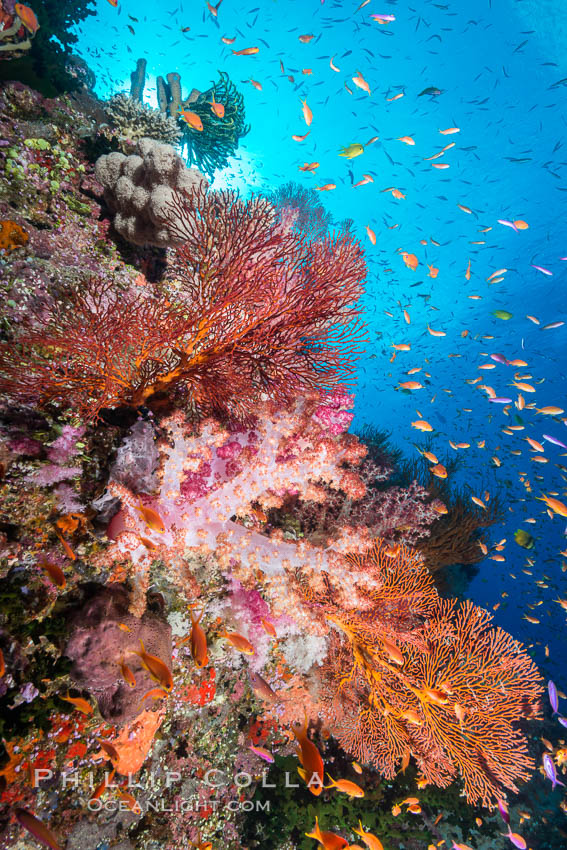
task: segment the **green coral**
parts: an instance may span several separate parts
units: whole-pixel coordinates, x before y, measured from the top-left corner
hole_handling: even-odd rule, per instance
[[[228,163],[229,157],[235,154],[240,138],[249,132],[250,126],[245,124],[245,110],[243,97],[225,72],[219,72],[220,78],[211,88],[199,94],[196,100],[183,102],[183,108],[199,115],[203,125],[203,131],[195,130],[180,119],[183,129],[183,142],[186,152],[187,163],[213,179],[215,170],[225,167]],[[216,102],[224,106],[224,115],[221,119],[213,113],[211,106],[213,95]]]

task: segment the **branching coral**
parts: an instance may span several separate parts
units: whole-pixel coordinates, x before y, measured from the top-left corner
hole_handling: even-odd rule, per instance
[[[380,543],[364,556],[349,556],[355,584],[359,575],[373,575],[376,587],[367,594],[367,610],[344,608],[344,597],[329,578],[326,595],[306,589],[307,597],[326,608],[328,619],[340,628],[343,637],[335,637],[326,665],[328,678],[327,710],[340,743],[359,760],[373,763],[386,777],[393,777],[402,758],[413,756],[426,782],[446,787],[459,773],[464,783],[464,793],[469,802],[490,805],[508,789],[517,790],[516,781],[527,777],[534,766],[517,724],[525,716],[539,716],[541,687],[538,672],[524,649],[506,633],[490,626],[491,615],[469,602],[457,609],[455,601],[440,600],[418,554],[403,548],[392,558],[389,548]]]
[[[321,387],[330,389],[350,376],[361,335],[356,302],[361,292],[366,269],[359,244],[344,236],[312,243],[282,229],[271,204],[260,197],[244,203],[232,192],[218,194],[195,190],[185,195],[177,194],[168,210],[167,224],[178,245],[178,285],[153,293],[145,289],[120,291],[107,281],[93,280],[81,291],[73,290],[65,304],[56,301],[38,315],[28,314],[14,341],[1,347],[0,387],[21,399],[75,405],[85,416],[96,417],[102,408],[126,404],[138,408],[182,386],[188,403],[202,413],[214,412],[244,418],[263,394],[283,403],[300,392]]]
[[[182,136],[182,132],[175,119],[138,101],[123,93],[119,93],[113,96],[105,105],[105,110],[108,115],[110,125],[118,134],[120,141],[127,150],[138,140],[145,137],[161,142],[174,145],[178,143]]]

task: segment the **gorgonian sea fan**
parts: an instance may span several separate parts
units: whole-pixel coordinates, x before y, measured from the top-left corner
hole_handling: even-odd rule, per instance
[[[183,386],[189,402],[197,412],[246,419],[252,405],[264,396],[283,404],[309,389],[328,391],[335,386],[348,384],[363,336],[358,302],[367,272],[360,244],[345,234],[312,241],[284,226],[269,200],[258,196],[245,202],[231,191],[217,193],[196,189],[176,195],[164,212],[175,243],[176,258],[170,281],[157,287],[121,289],[112,282],[95,279],[35,313],[31,309],[16,332],[13,341],[0,347],[0,389],[23,401],[72,405],[86,418],[96,418],[102,409],[119,405],[142,406]]]

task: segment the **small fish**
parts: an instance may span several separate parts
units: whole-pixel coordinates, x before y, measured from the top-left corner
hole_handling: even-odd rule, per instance
[[[526,850],[527,846],[526,840],[520,835],[511,831],[509,826],[507,833],[501,833],[506,837],[507,837],[518,850]]]
[[[567,449],[567,445],[565,444],[561,441],[554,437],[549,435],[543,434],[543,439],[553,444],[563,448]]]
[[[429,86],[419,93],[418,97],[429,95],[430,96],[438,96],[444,93],[440,89],[434,86]]]
[[[110,775],[106,772],[103,780],[95,789],[89,801],[94,801],[100,798],[104,792],[111,784],[115,774],[115,769],[113,769]]]
[[[60,589],[64,589],[67,583],[65,575],[59,566],[49,561],[44,557],[37,563],[47,574],[53,583]]]
[[[352,81],[357,87],[364,91],[369,95],[371,95],[371,91],[369,85],[362,75],[360,71],[357,71],[355,76],[352,77]]]
[[[311,125],[313,119],[313,115],[312,111],[308,105],[306,100],[300,99],[302,104],[302,110],[304,119],[307,126]]]
[[[200,621],[203,614],[203,610],[196,619],[192,608],[190,612],[191,616],[192,626],[190,636],[191,650],[191,654],[197,666],[201,668],[205,667],[208,663],[208,651],[206,634],[200,625]]]
[[[225,114],[225,106],[221,103],[216,102],[214,92],[213,90],[212,100],[209,104],[213,113],[219,118],[223,118]]]
[[[264,629],[266,633],[275,638],[277,638],[277,634],[276,630],[274,626],[270,621],[265,618],[261,618],[261,624]]]
[[[26,29],[34,36],[40,27],[38,20],[35,13],[31,8],[24,4],[16,3],[14,9],[17,15]]]
[[[447,479],[447,471],[444,465],[439,463],[431,467],[431,471],[433,475],[442,479]]]
[[[557,689],[553,681],[549,679],[548,684],[548,691],[549,701],[554,714],[558,714],[558,696]]]
[[[199,115],[189,110],[185,110],[180,107],[178,113],[183,121],[191,128],[201,132],[203,131],[203,124]],[[144,507],[140,501],[140,505],[143,510]],[[146,511],[151,510],[146,508]],[[141,512],[140,508],[137,509]]]
[[[169,692],[173,687],[173,680],[171,671],[165,663],[155,656],[148,654],[144,646],[142,639],[140,639],[141,651],[135,651],[134,654],[138,655],[141,659],[144,667],[150,674],[153,679],[159,682],[164,689]]]
[[[62,850],[61,846],[57,841],[51,830],[38,818],[33,814],[27,810],[22,808],[16,808],[14,812],[17,821],[36,839],[42,844],[54,850]]]
[[[415,254],[405,252],[401,252],[402,259],[407,267],[413,271],[415,271],[419,264],[419,260]]]
[[[404,137],[399,137],[397,140],[402,142],[408,145],[413,146],[415,145],[415,142],[413,138],[409,136],[402,136]]]
[[[236,632],[229,632],[225,630],[219,635],[228,640],[233,647],[244,654],[254,654],[255,650],[254,647],[246,637]]]
[[[151,530],[161,534],[165,532],[165,525],[160,515],[153,509],[143,505],[141,500],[136,508],[136,509],[140,514],[144,522]],[[202,123],[200,118],[196,116],[201,124],[201,130],[202,128]],[[186,113],[188,114],[195,115],[195,113]]]
[[[303,772],[302,777],[306,782],[311,793],[316,796],[320,795],[323,789],[324,771],[324,763],[316,746],[308,737],[308,721],[306,716],[302,727],[298,725],[293,727],[293,731],[299,746],[299,760],[303,768]]]
[[[310,131],[307,132],[307,133],[302,136],[296,135],[292,135],[292,139],[295,141],[300,142],[304,141],[307,137],[309,135]]]
[[[421,431],[425,432],[429,432],[433,430],[433,427],[427,421],[423,420],[417,420],[411,423],[411,426]]]
[[[136,688],[136,680],[134,675],[132,671],[126,664],[122,657],[120,664],[121,673],[124,680],[131,688]]]
[[[115,746],[111,743],[103,740],[99,738],[95,738],[103,751],[113,763],[120,761],[120,756],[118,751]]]
[[[545,502],[548,506],[554,513],[567,518],[567,506],[556,498],[545,495],[542,497],[536,497],[536,498]]]
[[[552,790],[554,790],[557,785],[565,786],[557,777],[556,771],[555,764],[553,760],[549,754],[545,753],[542,760],[543,762],[543,766],[546,777],[552,782]]]
[[[315,36],[312,34],[307,34],[303,35],[300,35],[298,38],[300,42],[305,43],[309,43]]]
[[[508,320],[512,318],[513,318],[513,314],[511,312],[504,310],[499,309],[494,311],[493,310],[493,315],[497,318],[504,320]]]
[[[150,698],[154,699],[167,697],[169,696],[169,692],[160,687],[156,687],[151,689],[144,694],[140,701],[141,705],[146,699]]]
[[[316,823],[311,833],[305,833],[306,837],[311,837],[315,839],[319,842],[319,847],[325,850],[341,850],[348,846],[348,842],[340,836],[335,833],[327,831],[321,831],[318,821],[318,815],[315,819]]]
[[[249,749],[261,758],[270,763],[274,763],[275,760],[273,754],[265,748],[260,746],[250,745]]]
[[[528,532],[523,529],[519,529],[514,532],[514,539],[517,544],[523,548],[528,549],[533,549],[535,544],[534,538]]]
[[[0,648],[0,678],[2,678],[5,674],[6,670],[4,656],[2,651]]]
[[[331,784],[325,787],[325,789],[334,788],[350,797],[356,798],[360,797],[364,797],[364,790],[354,782],[344,779],[335,780],[327,773]]]
[[[353,828],[353,832],[358,835],[361,836],[364,842],[369,849],[370,850],[383,850],[383,846],[380,840],[373,834],[364,830],[361,820],[359,820],[359,829]]]
[[[248,672],[248,676],[251,687],[256,696],[266,701],[273,702],[276,697],[276,693],[260,674],[249,669]]]
[[[251,47],[243,49],[236,51],[232,50],[233,55],[240,56],[247,56],[254,55],[259,53],[259,47]]]
[[[60,696],[60,700],[61,699],[70,703],[78,710],[82,713],[88,716],[93,712],[93,707],[88,701],[83,698],[79,697],[75,698],[70,697],[69,692],[68,692],[67,696]]]
[[[553,276],[552,272],[546,268],[536,265],[531,264],[533,268],[539,271],[545,275],[548,276]]]
[[[384,24],[392,22],[396,20],[395,16],[391,14],[371,14],[371,18],[379,23]]]
[[[398,385],[403,389],[410,390],[416,390],[424,388],[422,384],[416,381],[408,381],[406,382],[402,382]]]
[[[372,245],[376,245],[376,236],[375,232],[371,229],[369,225],[367,225],[366,228],[367,234]]]
[[[335,189],[336,188],[336,184],[332,183],[327,183],[323,185],[315,187],[315,190],[320,191],[330,191]]]
[[[351,143],[349,146],[341,148],[341,151],[339,152],[339,156],[344,157],[350,159],[354,158],[360,155],[364,152],[364,146],[359,143]]]

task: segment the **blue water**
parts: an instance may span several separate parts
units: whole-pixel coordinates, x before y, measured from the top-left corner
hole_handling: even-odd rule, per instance
[[[540,668],[564,689],[565,613],[554,600],[567,595],[560,551],[567,547],[564,518],[549,518],[537,496],[555,491],[565,501],[566,450],[545,442],[548,464],[536,464],[525,436],[541,441],[543,432],[567,443],[565,421],[510,407],[508,415],[468,378],[492,386],[498,396],[518,397],[513,367],[499,364],[489,372],[477,369],[494,353],[525,360],[529,366],[518,371],[537,392],[522,394],[528,404],[565,406],[565,350],[567,326],[542,331],[545,324],[565,320],[563,292],[567,264],[565,159],[567,7],[563,0],[453,0],[449,2],[373,0],[357,12],[357,3],[310,0],[223,0],[215,20],[204,2],[121,0],[118,8],[99,0],[96,15],[80,26],[78,50],[95,72],[99,97],[129,90],[129,77],[139,56],[149,61],[145,101],[155,104],[155,77],[179,71],[185,97],[193,86],[203,90],[225,70],[244,95],[250,132],[242,141],[236,160],[214,181],[243,191],[269,191],[291,179],[309,188],[334,183],[337,188],[319,194],[336,221],[351,217],[366,251],[369,274],[364,302],[369,340],[357,371],[355,430],[367,423],[392,432],[392,439],[411,459],[426,439],[410,425],[420,414],[435,427],[430,445],[441,461],[455,454],[448,441],[471,443],[471,448],[458,451],[462,466],[452,479],[477,496],[499,494],[506,508],[506,521],[492,530],[493,544],[505,538],[504,563],[486,559],[466,593],[489,610],[500,601],[494,620],[531,646]],[[339,149],[353,142],[367,143],[373,135],[380,138],[352,161],[338,157]],[[414,366],[423,368],[414,377],[426,386],[408,396],[397,386]],[[523,526],[536,537],[536,548],[528,553],[514,542],[513,532]],[[507,436],[500,429],[514,423],[514,413],[521,416],[526,429]],[[393,343],[408,342],[413,347],[390,363]],[[405,267],[399,250],[418,255],[417,271]],[[303,119],[300,100],[306,98],[314,117],[309,129]],[[496,220],[527,221],[529,229],[516,232]],[[357,89],[351,79],[360,70],[372,94]],[[499,268],[509,269],[501,282],[490,285],[485,280]],[[371,14],[393,14],[396,20],[384,26],[372,20]],[[257,56],[234,56],[231,50],[259,46]],[[312,161],[321,163],[315,175],[303,173],[297,167]],[[429,85],[442,89],[440,96],[418,96]],[[425,160],[453,141],[455,145],[437,160]],[[375,182],[353,188],[364,174],[371,174]],[[514,314],[508,321],[494,317],[497,308]],[[394,187],[407,197],[399,200],[382,190]],[[438,130],[458,126],[460,133],[442,136]],[[440,269],[435,280],[428,276],[428,264]],[[376,246],[367,238],[366,225],[376,233]],[[530,480],[531,494],[519,479],[522,473]],[[427,323],[447,336],[430,336]],[[489,460],[494,454],[503,462],[496,470]],[[237,37],[232,47],[222,43],[221,37]],[[311,129],[304,143],[291,140]],[[308,44],[298,41],[303,34],[315,35]],[[411,135],[414,146],[396,140]],[[432,162],[449,164],[447,169],[432,168]],[[541,621],[534,625],[523,618],[526,614]],[[471,279],[464,277],[470,259]]]

